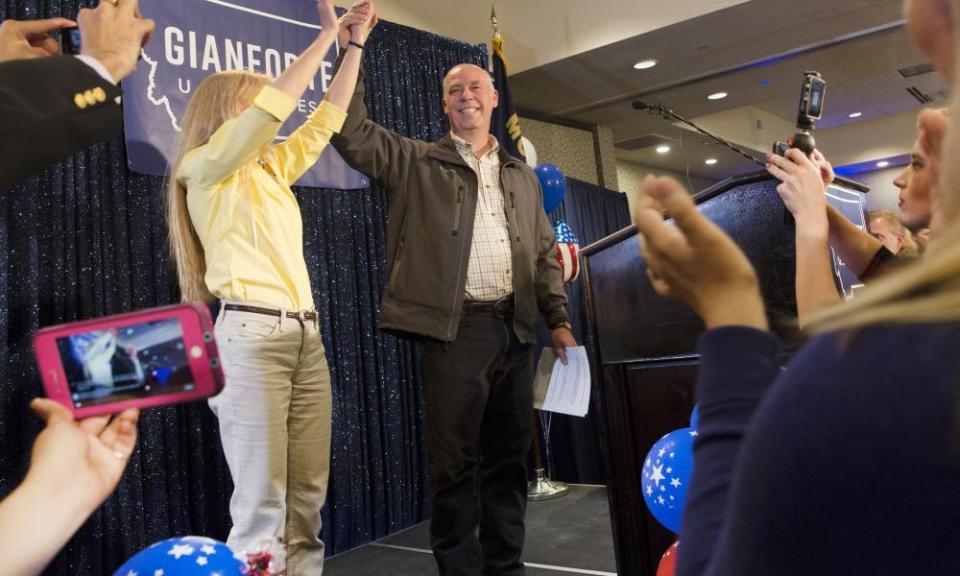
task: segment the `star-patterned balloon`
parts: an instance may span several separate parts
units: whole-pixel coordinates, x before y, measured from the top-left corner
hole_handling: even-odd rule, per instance
[[[580,269],[579,264],[580,249],[578,240],[569,226],[563,219],[558,219],[554,225],[554,229],[556,237],[556,245],[557,259],[560,266],[564,283],[572,283],[578,278]]]
[[[166,540],[153,544],[126,561],[114,574],[114,576],[241,576],[246,574],[247,565],[243,556],[235,553],[224,543],[209,538],[194,536],[186,536]]]
[[[644,499],[652,515],[664,526],[675,533],[679,533],[682,514],[692,470],[693,459],[692,446],[697,432],[690,428],[682,428],[665,435],[651,448],[644,462],[641,483]]]

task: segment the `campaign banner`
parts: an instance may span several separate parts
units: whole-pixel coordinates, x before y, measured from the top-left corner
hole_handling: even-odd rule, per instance
[[[166,175],[172,160],[183,114],[195,88],[207,75],[224,70],[244,69],[277,77],[315,39],[320,29],[315,2],[307,0],[177,0],[139,0],[142,14],[156,21],[156,30],[151,41],[144,49],[136,72],[122,82],[127,157],[129,170],[152,175]],[[302,186],[353,189],[369,186],[369,179],[346,164],[332,146],[328,146],[316,164],[296,183]],[[332,78],[338,47],[335,43],[331,48],[316,77],[301,98],[298,107],[279,130],[278,141],[283,139],[299,126],[320,103]]]

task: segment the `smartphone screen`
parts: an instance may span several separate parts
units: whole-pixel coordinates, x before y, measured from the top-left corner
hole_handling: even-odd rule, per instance
[[[60,33],[61,43],[61,53],[69,55],[75,55],[80,54],[81,48],[81,36],[79,28],[77,26],[62,29]]]
[[[168,318],[129,325],[70,334],[56,338],[57,349],[66,377],[71,401],[76,409],[195,390],[196,384],[187,356],[182,327],[178,318]]]

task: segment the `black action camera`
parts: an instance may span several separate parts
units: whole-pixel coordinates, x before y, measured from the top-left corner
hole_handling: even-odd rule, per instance
[[[803,82],[796,125],[798,132],[785,143],[781,142],[775,142],[773,149],[774,154],[783,156],[788,148],[797,148],[803,151],[808,156],[812,153],[815,147],[815,141],[811,133],[816,128],[816,122],[822,118],[826,84],[818,71],[805,71]]]

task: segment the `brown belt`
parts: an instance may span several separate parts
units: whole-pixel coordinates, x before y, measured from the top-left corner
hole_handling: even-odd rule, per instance
[[[316,311],[287,311],[284,313],[278,309],[236,304],[224,304],[224,310],[262,314],[277,317],[284,315],[288,318],[300,320],[301,322],[306,321],[316,321],[318,318]]]

